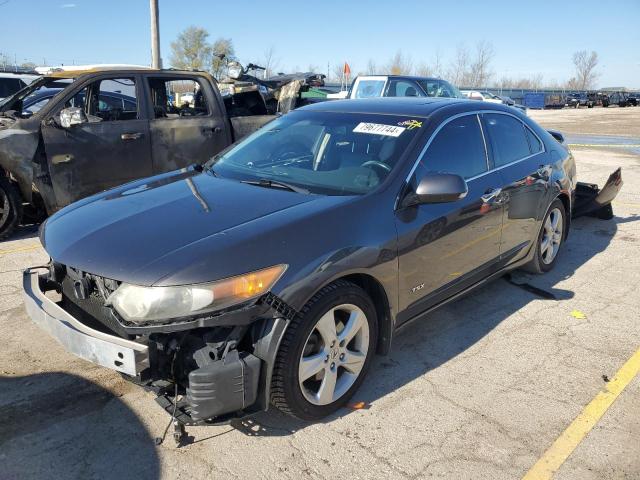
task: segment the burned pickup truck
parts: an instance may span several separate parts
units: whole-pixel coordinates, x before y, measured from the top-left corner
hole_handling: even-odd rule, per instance
[[[256,86],[228,96],[222,96],[213,77],[201,72],[123,68],[76,71],[58,71],[44,76],[0,103],[0,238],[6,237],[21,221],[23,216],[40,219],[79,199],[134,180],[204,162],[234,142],[275,117],[267,114],[266,104]]]

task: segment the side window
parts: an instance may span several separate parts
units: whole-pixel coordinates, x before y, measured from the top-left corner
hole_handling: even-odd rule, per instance
[[[449,122],[438,132],[420,161],[416,174],[416,178],[421,178],[429,172],[440,173],[455,173],[467,179],[483,173],[488,170],[484,142],[477,115],[465,115]]]
[[[403,80],[390,80],[388,90],[386,96],[393,97],[412,97],[423,96],[423,95],[418,86],[411,81]]]
[[[526,157],[530,155],[529,144],[525,132],[525,128],[522,122],[511,116],[500,114],[484,114],[485,125],[492,148],[496,167],[502,166]]]
[[[529,128],[525,126],[525,131],[527,138],[529,142],[530,150],[531,154],[539,153],[544,150],[541,142],[538,138]]]
[[[138,113],[136,91],[136,86],[133,78],[116,78],[102,80],[98,82],[98,88],[93,89],[92,93],[93,97],[89,105],[93,114],[103,119],[103,121],[132,120],[138,118]],[[127,104],[128,108],[125,108],[124,100],[127,100]],[[95,100],[97,95],[97,103]]]
[[[186,118],[196,116],[206,116],[210,112],[206,97],[199,82],[195,79],[173,78],[149,78],[149,83],[153,108],[155,118]]]
[[[118,121],[133,120],[139,118],[138,111],[135,80],[131,78],[116,78],[112,79],[105,79],[94,82],[84,88],[73,97],[65,103],[65,107],[83,107],[90,121]]]

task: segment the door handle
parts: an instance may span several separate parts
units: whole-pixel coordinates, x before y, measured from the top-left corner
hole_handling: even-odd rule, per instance
[[[143,137],[143,133],[135,132],[137,133],[125,133],[121,134],[121,139],[126,141],[127,140],[135,140],[139,139]]]
[[[536,174],[541,178],[546,180],[549,179],[552,171],[552,167],[545,165],[540,165],[538,169],[536,170]]]
[[[217,134],[221,132],[222,131],[221,127],[217,126],[215,127],[203,127],[201,131],[202,131],[203,134],[209,136],[213,134]]]
[[[498,204],[502,202],[497,200],[503,189],[499,188],[491,188],[486,191],[481,197],[482,201],[485,203],[493,203]]]

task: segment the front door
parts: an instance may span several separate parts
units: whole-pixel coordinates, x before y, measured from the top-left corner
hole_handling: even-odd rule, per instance
[[[462,199],[451,203],[425,204],[399,210],[396,215],[399,243],[399,273],[400,307],[403,311],[398,316],[398,324],[408,320],[459,291],[473,284],[496,268],[499,259],[503,209],[500,196],[501,178],[498,172],[489,171],[488,158],[479,119],[476,114],[467,114],[447,122],[435,136],[422,157],[410,181],[414,188],[422,177],[434,172],[459,174],[467,180],[468,194]]]
[[[153,109],[153,116],[150,122],[153,164],[154,173],[161,173],[185,167],[195,163],[202,164],[227,146],[231,142],[227,136],[229,128],[225,123],[225,115],[220,109],[209,86],[202,83],[198,76],[191,78],[185,76],[175,77],[158,76],[147,78]]]
[[[504,209],[503,229],[501,241],[501,255],[511,263],[524,257],[537,236],[542,215],[549,193],[548,185],[552,169],[542,143],[535,134],[516,117],[503,113],[486,113],[482,115],[484,130],[488,140],[495,168],[499,171],[502,178],[503,187],[501,191]]]
[[[151,157],[148,121],[144,116],[138,100],[141,96],[139,82],[134,78],[104,77],[86,85],[77,91],[70,92],[57,108],[52,110],[52,115],[43,121],[42,130],[48,165],[58,208],[95,193],[120,185],[129,181],[151,175]],[[58,117],[61,110],[70,106],[82,107],[89,121],[63,129],[53,117]]]

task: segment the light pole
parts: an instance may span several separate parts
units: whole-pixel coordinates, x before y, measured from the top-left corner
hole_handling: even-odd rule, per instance
[[[151,33],[151,42],[152,64],[152,68],[158,69],[162,68],[162,62],[160,54],[159,22],[159,13],[158,0],[150,0]]]

